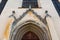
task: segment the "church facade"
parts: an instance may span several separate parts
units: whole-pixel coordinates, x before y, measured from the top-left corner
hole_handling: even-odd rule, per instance
[[[59,6],[60,4],[56,6],[56,4],[54,0],[7,0],[9,1],[5,0],[8,1],[4,3],[7,4],[5,6],[3,5],[4,6],[0,8],[3,10],[0,10],[1,12],[0,18],[0,22],[1,26],[0,24],[1,28],[0,27],[1,34],[0,32],[1,37],[0,35],[0,40],[60,40],[60,21],[59,12],[60,14],[59,9],[60,11]]]

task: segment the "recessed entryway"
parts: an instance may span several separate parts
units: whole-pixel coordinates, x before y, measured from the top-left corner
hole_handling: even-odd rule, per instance
[[[30,21],[28,21],[24,23],[20,25],[20,24],[17,26],[15,28],[12,32],[11,36],[11,40],[51,40],[51,36],[49,32],[49,30],[48,30],[44,27],[43,26],[36,23],[37,22]]]
[[[39,40],[38,36],[34,33],[30,31],[28,31],[28,32],[24,34],[21,40]]]

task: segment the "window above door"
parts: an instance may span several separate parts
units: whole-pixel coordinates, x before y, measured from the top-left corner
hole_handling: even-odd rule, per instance
[[[29,8],[30,5],[31,7],[32,8],[38,8],[38,1],[36,0],[23,0],[22,7],[23,8]]]

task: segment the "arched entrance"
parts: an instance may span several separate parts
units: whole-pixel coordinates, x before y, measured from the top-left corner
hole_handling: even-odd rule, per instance
[[[34,33],[30,31],[29,31],[23,35],[22,40],[39,40],[38,36]]]
[[[48,30],[44,27],[42,26],[44,25],[41,25],[35,22],[31,21],[27,21],[27,22],[20,24],[13,29],[11,33],[10,40],[51,40],[51,36],[49,32],[49,30]],[[34,38],[33,39],[33,37],[34,37]]]

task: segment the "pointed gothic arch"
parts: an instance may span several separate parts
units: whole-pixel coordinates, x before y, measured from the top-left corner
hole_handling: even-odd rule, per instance
[[[22,40],[23,35],[30,31],[34,33],[38,36],[39,40],[51,40],[51,36],[48,30],[42,26],[40,25],[42,24],[39,24],[34,21],[26,21],[28,22],[24,22],[23,24],[20,24],[12,30],[10,38],[10,40]]]

